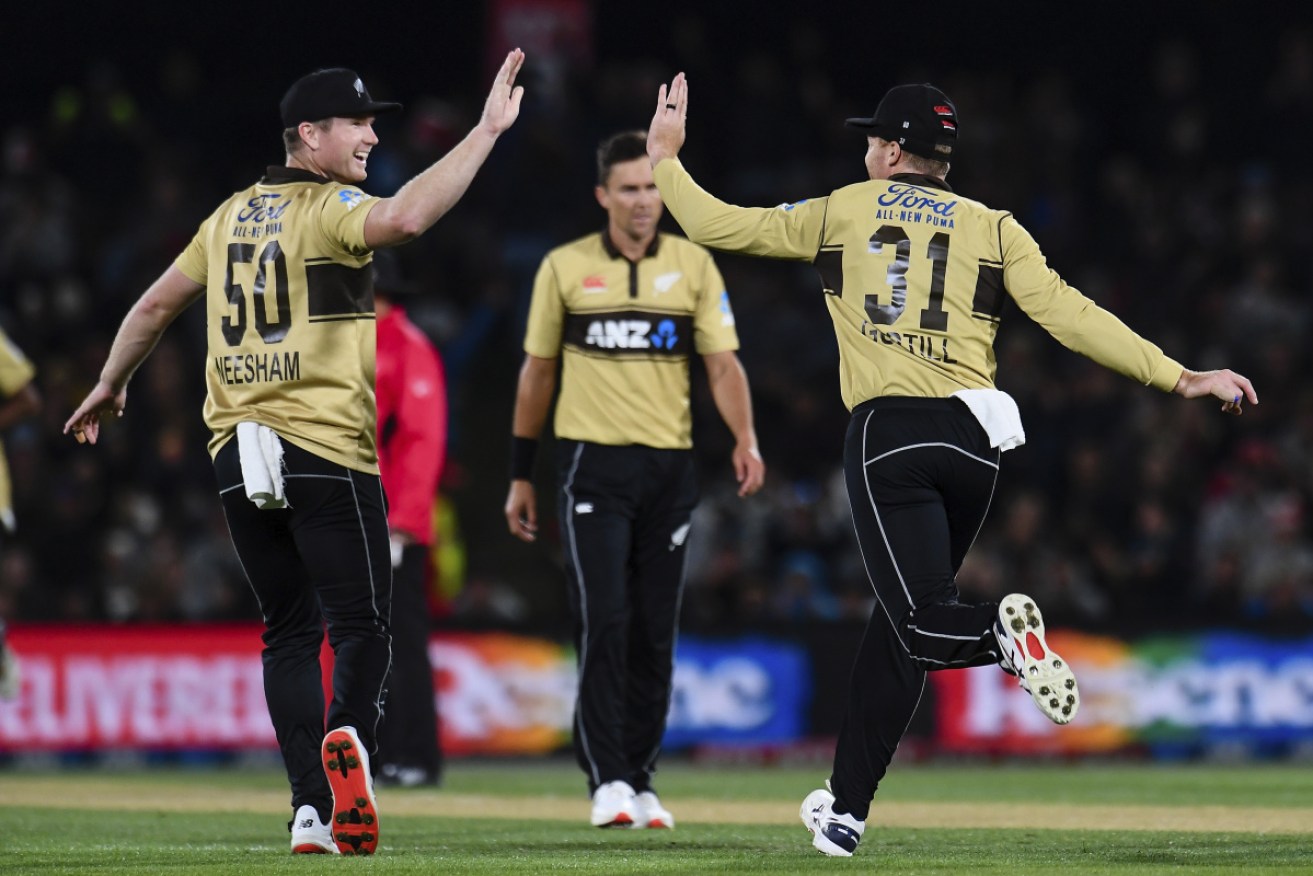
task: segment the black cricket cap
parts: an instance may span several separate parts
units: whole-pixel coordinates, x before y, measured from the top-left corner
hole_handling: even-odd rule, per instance
[[[356,118],[393,112],[401,109],[401,103],[374,101],[359,76],[353,71],[345,68],[328,68],[315,71],[299,79],[290,86],[280,102],[281,119],[285,128],[292,128],[305,121],[316,121],[333,117]]]
[[[869,136],[877,136],[885,140],[899,143],[902,148],[916,155],[940,161],[951,161],[958,136],[958,120],[955,105],[942,91],[927,83],[902,85],[891,88],[882,99],[872,117],[846,119],[847,126],[863,130]]]

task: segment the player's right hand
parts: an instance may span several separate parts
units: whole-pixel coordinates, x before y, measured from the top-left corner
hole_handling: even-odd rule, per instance
[[[515,80],[523,64],[525,57],[524,52],[517,48],[509,52],[495,79],[487,99],[480,122],[481,126],[489,133],[496,136],[508,129],[518,117],[524,90],[523,86],[515,86]]]
[[[116,391],[105,382],[99,381],[66,423],[63,429],[63,435],[71,432],[79,443],[97,443],[101,416],[112,412],[115,416],[122,417],[126,402],[126,388]]]
[[[536,496],[533,484],[527,480],[515,479],[511,482],[504,510],[510,533],[525,542],[532,542],[536,540],[537,533],[536,504]]]

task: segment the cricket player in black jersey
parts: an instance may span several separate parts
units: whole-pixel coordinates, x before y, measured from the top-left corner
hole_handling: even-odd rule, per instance
[[[316,71],[294,82],[280,104],[286,165],[270,167],[262,180],[228,198],[207,218],[187,248],[131,308],[115,338],[99,381],[64,427],[80,441],[96,442],[102,416],[123,415],[128,381],[174,318],[195,301],[204,297],[208,327],[205,418],[224,510],[237,553],[259,602],[266,628],[262,655],[266,698],[291,788],[293,853],[372,854],[378,846],[379,824],[370,768],[390,664],[391,572],[389,534],[376,450],[375,343],[372,251],[404,243],[428,229],[460,199],[500,135],[516,121],[523,92],[514,82],[525,55],[510,51],[493,84],[479,122],[459,144],[387,199],[362,192],[370,151],[379,142],[372,125],[377,115],[401,109],[399,104],[374,101],[357,74],[342,67]],[[335,657],[327,724],[319,658],[325,625]]]
[[[668,208],[691,240],[715,249],[812,262],[818,270],[839,345],[841,390],[852,415],[845,445],[844,467],[852,515],[866,570],[878,600],[857,655],[830,782],[805,798],[800,813],[818,851],[849,857],[860,841],[872,798],[920,699],[927,671],[995,664],[1018,678],[1045,716],[1062,725],[1076,716],[1080,692],[1070,667],[1047,646],[1040,608],[1025,594],[1010,594],[998,604],[960,603],[954,577],[983,522],[995,485],[1002,452],[1025,441],[1019,413],[1011,397],[995,389],[994,340],[1007,297],[1064,345],[1132,379],[1188,398],[1214,396],[1230,414],[1258,400],[1250,381],[1229,370],[1195,372],[1184,368],[1062,280],[1046,263],[1035,241],[1011,215],[956,194],[945,180],[958,140],[958,115],[952,100],[929,84],[891,88],[872,117],[847,120],[867,136],[867,180],[816,198],[772,208],[742,208],[723,203],[699,187],[676,158],[685,136],[688,84],[681,73],[661,88],[647,143],[656,182]]]

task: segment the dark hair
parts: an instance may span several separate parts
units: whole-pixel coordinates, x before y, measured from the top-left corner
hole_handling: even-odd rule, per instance
[[[285,151],[288,155],[294,154],[301,149],[304,141],[300,138],[298,125],[283,129],[283,140]],[[332,126],[332,118],[311,122],[324,131],[328,131]]]
[[[597,185],[606,187],[611,169],[616,164],[647,157],[646,144],[646,132],[639,130],[633,130],[615,134],[602,142],[597,151]]]

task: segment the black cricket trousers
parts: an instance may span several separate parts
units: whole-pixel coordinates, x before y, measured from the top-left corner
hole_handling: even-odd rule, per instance
[[[691,451],[560,440],[558,446],[560,523],[577,652],[578,692],[574,721],[574,746],[577,760],[588,777],[590,793],[600,785],[617,780],[626,781],[639,792],[650,790],[670,702],[679,610],[685,575],[686,541],[698,491]]]
[[[430,615],[426,590],[426,577],[430,548],[425,544],[410,544],[403,549],[401,563],[394,569],[393,580],[392,644],[393,664],[389,678],[385,714],[379,730],[379,755],[375,769],[385,766],[422,769],[434,779],[440,779],[444,764],[438,740],[438,717],[432,665],[429,655]]]
[[[845,443],[844,469],[851,510],[864,565],[878,601],[868,624],[853,667],[848,704],[837,745],[831,783],[839,808],[865,821],[871,800],[921,699],[927,671],[987,665],[1000,659],[992,631],[997,604],[962,605],[954,579],[987,514],[999,470],[1000,454],[965,404],[955,399],[888,397],[868,401],[854,408]]]
[[[352,470],[314,455],[284,440],[285,490],[291,508],[260,511],[245,495],[236,438],[219,450],[214,463],[232,541],[258,601],[266,627],[262,657],[266,699],[291,786],[293,808],[313,804],[326,819],[333,799],[321,761],[320,748],[326,730],[324,697],[319,657],[325,626],[335,658],[326,727],[353,726],[371,755],[377,749],[377,731],[390,663],[391,568],[385,498],[379,476]]]

